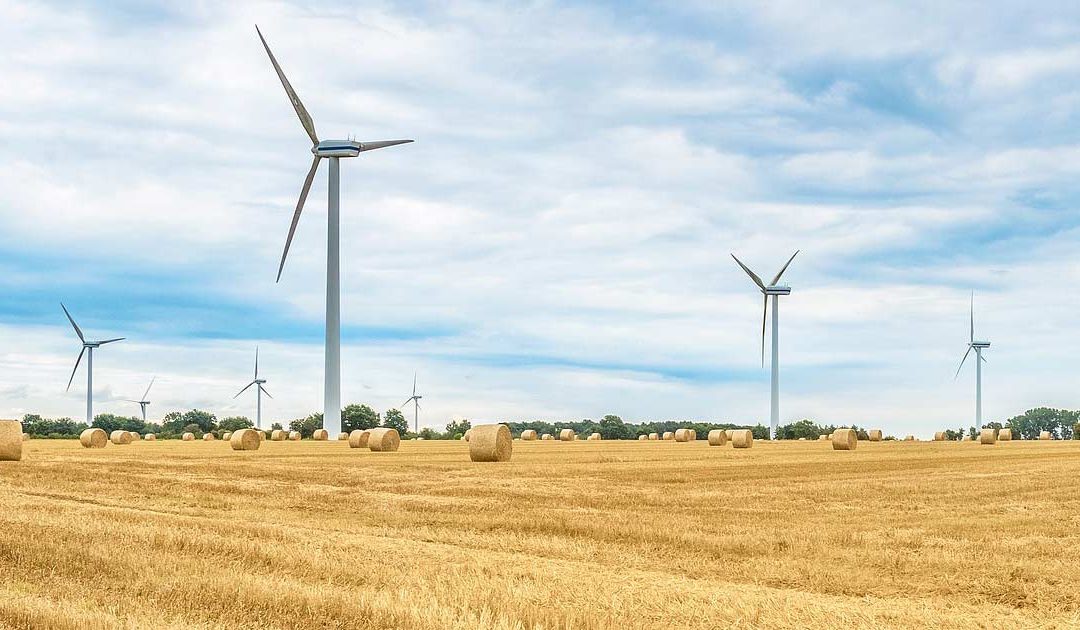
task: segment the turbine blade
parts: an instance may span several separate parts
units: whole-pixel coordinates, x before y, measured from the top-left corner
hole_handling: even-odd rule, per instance
[[[312,119],[289,82],[257,26],[256,27],[257,33],[284,88],[301,123],[307,133],[313,144],[318,144],[319,142]]]
[[[279,282],[282,274],[284,265],[307,197],[319,164],[320,158],[316,156],[313,161],[305,180],[299,199],[296,206],[283,252],[280,263],[276,281]]]
[[[361,142],[359,151],[363,152],[414,142],[414,140],[408,139],[403,139],[401,140],[373,141],[374,142]]]
[[[148,394],[154,383],[156,379],[156,376],[154,376],[151,381],[149,385],[144,393],[142,400],[145,401]],[[140,401],[133,401],[136,402],[142,402]]]
[[[980,352],[980,358],[984,363],[988,363],[988,361],[985,356],[983,356]]]
[[[956,373],[954,376],[954,380],[957,378],[973,347],[969,346],[963,357],[961,362]]]
[[[250,383],[238,392],[234,397],[234,399],[238,397],[253,385],[255,385],[255,381],[253,381]]]
[[[798,249],[787,262],[784,266],[776,275],[770,284],[775,286],[799,252]]]
[[[112,339],[104,340],[99,342],[98,341],[99,345],[103,345],[123,340],[125,340],[125,338],[114,338]]]
[[[973,302],[973,298],[974,294],[973,291],[971,295],[970,314],[970,337],[969,341],[973,343],[974,339],[974,325]]]
[[[260,385],[259,388],[262,392],[264,394],[270,398],[274,398],[270,394],[265,388]]]
[[[417,375],[417,374],[414,370],[414,380],[412,392],[412,393],[415,398],[416,393]]]
[[[751,270],[745,265],[736,257],[731,253],[733,259],[737,262],[737,263],[750,277],[760,289],[764,290],[765,286],[762,280]]]
[[[259,349],[257,345],[256,354],[254,368],[254,377],[257,381],[258,377],[258,365]]]
[[[763,310],[762,331],[761,348],[762,367],[764,367],[766,336],[766,326],[768,302],[768,295],[764,295]]]
[[[413,402],[414,398],[410,398],[406,400],[406,401],[402,403],[401,407],[403,408],[408,404],[411,402]]]
[[[74,329],[81,341],[85,342],[84,336],[82,332],[62,302],[61,304],[62,308]]]
[[[81,350],[78,356],[66,389],[66,391],[69,391],[75,374],[83,356],[86,350],[85,345]]]

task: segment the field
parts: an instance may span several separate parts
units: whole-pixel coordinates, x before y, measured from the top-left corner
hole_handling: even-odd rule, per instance
[[[381,628],[474,630],[478,628],[1080,628],[1080,442],[944,443],[861,443],[854,452],[833,452],[827,442],[756,443],[751,451],[667,442],[516,443],[511,463],[471,464],[464,442],[403,442],[398,453],[370,453],[336,442],[265,443],[257,452],[232,452],[225,443],[162,441],[84,451],[76,441],[27,441],[22,463],[0,462],[0,628]]]

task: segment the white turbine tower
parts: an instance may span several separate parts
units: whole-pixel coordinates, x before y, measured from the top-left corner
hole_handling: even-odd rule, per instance
[[[273,398],[263,386],[268,381],[259,378],[258,369],[258,347],[256,353],[254,372],[254,379],[234,396],[234,400],[237,398],[253,385],[257,385],[257,408],[256,421],[255,425],[257,429],[262,429],[261,422],[261,395],[265,393],[268,397]]]
[[[769,297],[773,297],[772,304],[771,402],[770,426],[772,439],[776,439],[779,422],[779,343],[778,297],[782,295],[788,295],[792,292],[790,287],[777,285],[783,274],[800,251],[797,250],[767,286],[760,277],[751,270],[732,254],[736,262],[749,276],[759,288],[764,296],[763,309],[762,336],[762,364],[764,368],[766,322],[769,304]]]
[[[116,338],[99,341],[87,341],[82,332],[62,302],[61,307],[82,343],[82,348],[74,366],[67,388],[69,391],[84,352],[87,356],[87,381],[86,404],[86,422],[89,427],[93,422],[93,350],[103,345],[117,341],[124,340],[124,338]]]
[[[991,343],[987,341],[976,341],[974,333],[974,295],[972,292],[970,311],[970,318],[969,341],[967,350],[964,355],[956,373],[954,380],[958,377],[961,370],[972,350],[975,350],[976,356],[976,431],[982,429],[982,364],[987,361],[982,355],[982,351],[990,347]]]
[[[141,400],[137,400],[125,399],[125,402],[131,402],[140,405],[143,423],[146,423],[146,410],[150,402],[146,399],[150,390],[157,377],[153,377]]]
[[[411,142],[413,140],[396,140],[365,142],[349,140],[319,140],[311,117],[291,86],[258,28],[256,27],[259,37],[303,127],[313,144],[311,150],[314,158],[306,177],[296,206],[280,263],[277,278],[279,282],[304,204],[321,159],[329,158],[327,249],[326,310],[324,367],[324,428],[332,435],[340,432],[341,424],[340,380],[340,264],[339,159],[357,156],[363,152]]]
[[[402,406],[403,408],[411,402],[414,404],[414,433],[418,433],[418,419],[419,401],[423,396],[417,394],[416,389],[417,389],[416,374],[414,371],[414,381],[412,395],[409,399],[404,402]]]

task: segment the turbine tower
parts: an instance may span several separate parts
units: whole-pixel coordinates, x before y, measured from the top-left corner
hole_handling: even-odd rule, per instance
[[[770,423],[772,439],[776,439],[779,421],[779,371],[778,298],[782,295],[786,296],[792,292],[790,287],[776,285],[799,252],[797,250],[767,286],[760,277],[751,270],[732,254],[736,262],[748,275],[759,288],[764,297],[763,304],[762,337],[762,364],[764,368],[766,320],[769,308],[769,298],[772,297],[772,338],[771,361],[771,410]]]
[[[78,367],[84,354],[87,354],[87,381],[86,404],[86,423],[89,427],[93,422],[93,350],[103,345],[125,339],[123,338],[116,338],[99,341],[87,341],[82,332],[62,302],[61,307],[82,343],[82,348],[78,356],[66,389],[69,391]]]
[[[340,374],[340,294],[339,251],[340,199],[339,158],[355,157],[363,152],[411,142],[413,140],[395,140],[364,142],[349,140],[319,140],[311,117],[290,84],[265,40],[256,26],[257,33],[304,129],[312,142],[311,151],[314,157],[306,177],[295,209],[279,266],[277,281],[280,280],[287,255],[310,188],[321,159],[329,159],[326,289],[326,312],[324,366],[324,428],[332,434],[340,433],[341,427]]]
[[[423,396],[416,393],[417,384],[416,381],[416,374],[414,371],[414,381],[412,395],[409,399],[404,402],[402,406],[403,408],[411,402],[414,404],[414,433],[418,433],[418,419],[419,401]]]
[[[151,403],[146,398],[157,377],[153,377],[141,400],[137,400],[125,399],[125,402],[131,402],[140,405],[143,423],[146,423],[146,412],[147,406]]]
[[[257,401],[256,428],[261,430],[261,395],[265,393],[268,397],[273,398],[263,386],[267,381],[264,379],[259,379],[258,370],[258,347],[256,353],[254,372],[254,379],[234,396],[234,400],[237,398],[253,385],[257,385]]]
[[[954,380],[958,377],[961,370],[972,350],[976,352],[976,432],[982,428],[982,364],[987,361],[982,355],[982,351],[990,347],[991,343],[988,341],[976,341],[974,333],[974,295],[972,292],[970,311],[970,318],[969,341],[967,350],[964,355],[956,373]]]

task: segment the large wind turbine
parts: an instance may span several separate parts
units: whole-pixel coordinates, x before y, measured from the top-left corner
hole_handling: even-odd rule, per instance
[[[763,307],[762,338],[762,364],[764,368],[765,346],[765,331],[770,295],[773,299],[772,304],[771,405],[770,425],[772,438],[776,439],[779,421],[779,361],[778,346],[779,342],[778,329],[778,298],[782,295],[788,295],[792,292],[790,287],[777,285],[783,274],[800,251],[797,250],[767,286],[760,277],[751,270],[732,254],[736,262],[749,276],[759,288],[764,296]]]
[[[258,35],[303,127],[313,144],[311,150],[314,157],[306,177],[295,209],[279,266],[277,280],[279,281],[304,204],[321,158],[329,158],[327,250],[326,311],[324,368],[324,428],[332,435],[339,433],[341,425],[340,378],[340,319],[339,232],[340,217],[339,208],[339,159],[357,156],[363,152],[411,142],[413,140],[396,140],[365,142],[349,140],[319,140],[311,117],[290,84],[265,40],[256,26]]]
[[[976,432],[982,428],[982,363],[987,360],[982,356],[982,351],[990,347],[991,343],[987,341],[976,341],[974,334],[974,295],[972,292],[970,311],[970,318],[969,341],[967,350],[964,355],[956,373],[954,380],[958,377],[960,372],[970,353],[974,348],[976,355]]]
[[[125,338],[116,338],[99,341],[87,341],[82,332],[62,302],[61,307],[82,343],[82,348],[77,359],[66,390],[70,390],[73,379],[84,353],[87,355],[87,381],[86,404],[86,422],[89,427],[93,422],[93,353],[94,349],[106,344],[122,340]]]
[[[416,379],[416,374],[414,371],[414,381],[412,395],[409,399],[404,402],[402,406],[403,408],[411,402],[414,404],[414,433],[418,433],[418,419],[419,401],[423,396],[417,394],[416,390],[417,386]]]
[[[264,379],[259,379],[258,370],[258,347],[256,353],[254,372],[254,379],[234,396],[234,400],[242,394],[253,385],[257,385],[257,401],[256,428],[261,430],[261,395],[265,393],[268,397],[273,398],[263,386],[267,381]]]
[[[146,399],[150,390],[157,377],[153,377],[141,400],[137,400],[125,399],[125,402],[131,402],[140,405],[143,423],[146,423],[146,410],[150,402]]]

